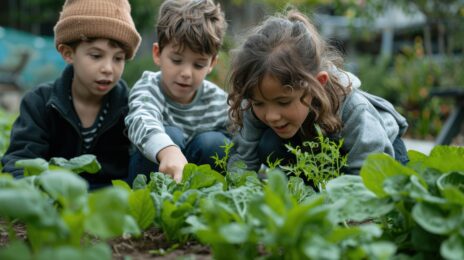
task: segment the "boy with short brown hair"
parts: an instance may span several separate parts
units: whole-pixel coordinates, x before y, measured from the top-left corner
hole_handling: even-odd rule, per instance
[[[127,113],[127,103],[128,89],[126,83],[121,78],[126,60],[131,59],[138,49],[141,39],[136,29],[130,14],[130,6],[128,0],[67,0],[64,4],[59,20],[54,28],[56,48],[69,65],[64,69],[62,76],[53,82],[42,84],[25,95],[21,103],[20,114],[12,129],[10,146],[2,159],[3,171],[11,173],[17,178],[23,176],[23,169],[15,167],[16,161],[22,159],[41,158],[48,160],[53,157],[62,157],[68,159],[84,154],[94,154],[102,167],[101,172],[94,174],[84,173],[80,175],[89,182],[90,189],[110,185],[113,179],[123,179],[127,180],[130,142],[125,135],[124,119]]]
[[[209,164],[214,167],[213,155],[223,156],[224,152],[221,147],[228,139],[227,131],[228,109],[226,92],[205,78],[211,72],[217,61],[217,57],[227,26],[221,7],[210,0],[167,0],[161,5],[156,28],[158,39],[153,45],[152,53],[154,61],[161,69],[157,72],[146,71],[131,90],[129,100],[129,113],[126,119],[129,137],[138,149],[131,158],[130,174],[147,174],[152,171],[159,171],[170,175],[177,181],[181,180],[184,166],[189,162],[197,164]]]

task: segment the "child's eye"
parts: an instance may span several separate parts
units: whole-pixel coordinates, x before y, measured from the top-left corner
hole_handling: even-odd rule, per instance
[[[115,59],[117,62],[121,62],[125,60],[125,57],[121,56],[117,56],[119,57],[115,57]]]
[[[286,106],[290,104],[292,102],[290,101],[279,101],[278,104],[282,106]]]
[[[89,54],[93,59],[97,59],[101,58],[102,55],[98,54]]]
[[[195,64],[194,67],[198,69],[202,69],[206,67],[206,65],[202,64]]]
[[[181,60],[179,59],[171,59],[171,61],[175,64],[180,64],[181,62]]]
[[[258,107],[263,105],[263,103],[262,102],[258,102],[254,101],[251,103],[253,107]]]

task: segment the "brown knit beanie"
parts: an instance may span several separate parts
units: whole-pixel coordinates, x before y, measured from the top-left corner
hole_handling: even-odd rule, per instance
[[[95,38],[102,38],[111,39],[119,42],[127,47],[127,59],[131,59],[136,52],[140,44],[141,38],[136,29],[130,13],[131,9],[128,0],[66,0],[58,21],[54,28],[55,36],[55,45],[57,48],[59,44],[72,42],[84,39]]]

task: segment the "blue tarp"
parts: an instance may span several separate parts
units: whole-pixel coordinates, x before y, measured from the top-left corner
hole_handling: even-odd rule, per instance
[[[0,65],[5,66],[17,64],[21,52],[25,51],[29,52],[30,56],[28,63],[22,72],[19,81],[21,89],[28,90],[43,82],[53,80],[60,76],[61,72],[65,66],[65,63],[61,56],[55,48],[53,37],[47,37],[39,36],[20,31],[10,28],[0,27]]]

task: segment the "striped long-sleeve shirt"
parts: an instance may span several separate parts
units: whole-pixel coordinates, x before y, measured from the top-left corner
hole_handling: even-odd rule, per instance
[[[171,145],[175,145],[171,138],[166,134],[164,126],[174,126],[182,129],[187,143],[197,134],[207,131],[218,131],[226,133],[228,121],[228,116],[227,93],[212,82],[204,80],[191,103],[187,104],[180,104],[173,101],[166,95],[160,85],[161,79],[161,73],[157,72],[145,71],[142,76],[136,83],[130,92],[129,99],[129,112],[125,120],[128,131],[129,138],[146,157],[154,162],[158,163],[156,156],[161,149]]]

